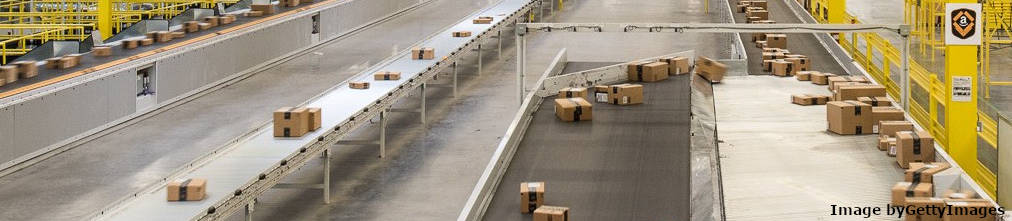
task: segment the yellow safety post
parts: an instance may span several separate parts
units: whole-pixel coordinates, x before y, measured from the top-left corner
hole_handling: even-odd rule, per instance
[[[564,6],[563,0],[558,0],[559,7],[559,11],[562,11]]]
[[[106,39],[112,36],[112,0],[98,0],[98,6],[97,4],[98,12],[98,28],[101,34],[102,40]]]

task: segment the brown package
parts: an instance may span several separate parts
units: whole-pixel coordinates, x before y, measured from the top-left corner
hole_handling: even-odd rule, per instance
[[[751,17],[755,17],[750,21],[754,22],[762,20],[768,20],[769,18],[769,12],[766,10],[752,10],[747,12],[746,16]]]
[[[199,201],[205,198],[207,181],[206,179],[198,178],[193,178],[191,179],[177,180],[168,183],[166,189],[168,201]]]
[[[992,221],[997,220],[996,216],[990,212],[996,210],[992,204],[985,200],[974,200],[946,200],[946,206],[952,210],[959,211],[969,211],[973,210],[980,211],[984,211],[984,213],[970,213],[966,212],[959,214],[946,215],[944,218],[945,221]]]
[[[828,83],[828,78],[837,75],[830,73],[812,72],[811,77],[811,79],[810,77],[812,83],[818,85],[827,85]]]
[[[524,182],[520,184],[521,206],[521,213],[530,213],[535,211],[536,209],[544,204],[545,182]]]
[[[891,106],[891,99],[890,101],[888,97],[883,96],[879,96],[877,97],[858,97],[857,100],[858,101],[865,103],[867,103],[873,106],[879,107],[884,106]]]
[[[568,213],[569,209],[568,207],[550,206],[541,206],[537,208],[534,212],[533,217],[533,221],[568,221],[569,216]]]
[[[453,38],[454,37],[470,37],[472,33],[469,31],[456,31],[452,33]]]
[[[893,205],[905,205],[907,197],[931,197],[933,194],[933,189],[932,184],[928,183],[920,183],[914,184],[910,182],[899,182],[893,186],[892,191],[892,199],[891,201]]]
[[[777,60],[772,63],[772,74],[776,76],[783,76],[781,77],[789,76],[793,76],[793,73],[796,71],[794,67],[793,63],[785,61],[786,60]]]
[[[300,1],[301,0],[282,0],[282,5],[283,3],[285,7],[295,7],[299,5]]]
[[[140,40],[126,39],[128,40],[125,40],[121,41],[122,47],[125,49],[132,49],[138,47],[139,45]]]
[[[765,72],[772,72],[772,64],[778,60],[775,59],[772,59],[768,60],[763,60],[762,66],[763,64],[763,69],[761,69]]]
[[[896,147],[896,159],[901,168],[909,168],[909,163],[916,162],[934,162],[935,157],[933,137],[926,131],[918,131],[914,132],[908,131],[901,131],[896,133],[897,144]]]
[[[77,66],[79,62],[79,58],[74,57],[70,56],[66,56],[59,59],[58,66],[59,69],[68,69]]]
[[[3,65],[5,66],[0,66],[0,86],[2,86],[8,83],[7,80],[8,78],[12,78],[17,81],[18,75],[17,77],[18,70],[16,66],[10,65]],[[12,84],[15,81],[11,81]]]
[[[248,11],[243,14],[246,17],[256,17],[263,16],[264,12],[260,11],[253,10],[249,11]]]
[[[582,98],[562,98],[558,99],[555,99],[555,111],[557,116],[560,120],[569,122],[580,121],[590,121],[593,117],[593,107],[591,103]]]
[[[871,134],[873,125],[872,120],[871,106],[866,104],[854,101],[833,101],[827,103],[827,110],[828,130],[835,133],[843,135],[860,134]]]
[[[678,57],[662,58],[659,60],[668,64],[668,75],[679,75],[689,73],[690,69],[690,65],[688,57],[676,56]]]
[[[586,98],[587,96],[587,92],[588,92],[586,88],[579,88],[565,87],[567,88],[560,89],[558,93],[558,98],[575,98],[573,97]]]
[[[609,87],[608,94],[609,103],[616,105],[626,105],[643,104],[643,86],[638,84],[620,84],[618,85],[613,85]]]
[[[785,34],[767,34],[766,37],[767,46],[769,47],[776,48],[787,48],[787,35]]]
[[[695,72],[712,83],[719,83],[723,78],[727,70],[727,66],[721,63],[704,56],[698,56],[696,60],[695,68]]]
[[[473,24],[490,24],[493,20],[493,18],[488,16],[482,16],[475,19],[473,19]]]
[[[172,37],[175,38],[182,38],[186,36],[185,32],[179,31],[174,31],[176,32],[171,32]]]
[[[167,42],[172,40],[173,39],[173,35],[171,32],[165,31],[160,31],[156,33],[156,37],[155,40],[159,42]]]
[[[185,21],[183,25],[185,32],[196,32],[200,30],[198,21]]]
[[[837,88],[834,92],[834,100],[838,101],[851,100],[855,100],[859,97],[869,97],[873,96],[877,97],[886,96],[885,87],[880,85],[845,85]]]
[[[669,77],[668,71],[668,64],[664,62],[653,62],[647,61],[645,62],[638,62],[627,65],[627,76],[629,81],[655,82],[665,80]]]
[[[877,146],[880,151],[884,151],[889,150],[895,147],[896,139],[893,137],[884,134],[879,136],[878,144]],[[887,155],[893,156],[896,154],[891,154],[887,153]]]
[[[891,106],[887,107],[874,107],[873,105],[872,109],[873,121],[877,126],[880,121],[900,121],[905,120],[904,111],[900,109]]]
[[[258,11],[262,13],[262,15],[267,15],[274,14],[275,10],[274,5],[270,4],[262,5],[258,4],[254,4],[250,6],[251,8],[251,12],[254,11]]]
[[[55,69],[59,68],[60,64],[60,59],[61,61],[62,57],[53,57],[45,59],[45,67],[48,69]]]
[[[884,135],[891,136],[889,137],[895,137],[897,131],[913,131],[914,127],[912,123],[904,120],[897,120],[895,121],[891,120],[882,120],[884,121],[879,121],[875,129],[877,133]]]
[[[596,85],[593,87],[594,97],[591,97],[596,101],[594,102],[603,103],[609,103],[611,100],[609,95],[610,87],[611,86],[603,85]]]
[[[764,33],[753,33],[752,36],[752,42],[765,41],[766,34]],[[768,47],[763,47],[766,48],[770,48]]]
[[[799,71],[808,71],[808,70],[810,63],[808,58],[806,57],[792,57],[788,56],[784,58],[785,60],[792,63],[796,72]]]
[[[17,76],[21,78],[30,78],[34,77],[38,75],[38,67],[36,61],[31,60],[21,61],[12,63],[18,67]],[[9,83],[16,81],[16,78],[12,79],[8,78],[7,81]]]
[[[927,197],[910,197],[906,198],[905,205],[908,205],[907,209],[912,210],[921,210],[921,212],[910,214],[904,214],[903,217],[908,221],[942,221],[943,219],[941,215],[935,208],[945,208],[945,200],[941,198]]]
[[[792,103],[804,106],[815,105],[817,104],[817,100],[816,97],[809,96],[808,94],[795,94],[791,96]]]
[[[401,72],[384,71],[380,71],[375,73],[374,74],[374,80],[400,80],[401,78]]]
[[[230,24],[235,21],[235,16],[233,15],[225,15],[219,17],[219,24],[223,25]]]
[[[139,41],[141,46],[145,46],[150,45],[154,43],[154,40],[150,38],[146,38]]]
[[[430,60],[434,59],[435,55],[434,50],[436,49],[429,47],[416,47],[411,49],[412,55],[412,60]]]
[[[308,128],[310,131],[314,131],[322,127],[322,109],[317,107],[306,107],[307,110],[309,114],[308,124],[309,122]]]
[[[795,75],[796,79],[799,81],[810,81],[811,79],[811,74],[816,72],[814,71],[798,71]]]
[[[951,167],[948,163],[941,162],[929,163],[909,163],[909,168],[905,172],[905,181],[915,183],[933,183],[933,175],[937,173],[941,172]]]
[[[92,50],[94,56],[99,57],[111,56],[112,52],[111,48],[110,47],[102,46],[95,46],[97,47],[93,47]]]
[[[836,83],[845,82],[851,82],[870,83],[870,81],[866,78],[862,76],[833,76],[828,78],[829,86],[829,90],[834,90],[838,88],[838,84],[837,86]]]
[[[349,87],[352,89],[369,89],[370,85],[370,83],[368,82],[356,81],[352,81],[354,82],[349,82]]]
[[[283,107],[273,112],[273,128],[275,137],[300,137],[307,133],[310,129],[310,119],[308,110],[305,108]]]

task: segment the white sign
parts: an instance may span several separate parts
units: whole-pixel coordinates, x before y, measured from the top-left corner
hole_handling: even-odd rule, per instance
[[[972,85],[973,81],[972,77],[966,76],[952,76],[951,101],[962,102],[967,102],[972,101]]]
[[[942,25],[946,28],[944,32],[946,45],[980,45],[982,32],[981,19],[982,15],[981,10],[981,4],[975,3],[946,3],[946,16],[947,20],[942,21]]]

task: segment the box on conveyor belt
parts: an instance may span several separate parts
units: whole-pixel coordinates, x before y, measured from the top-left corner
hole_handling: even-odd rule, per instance
[[[835,83],[831,83],[829,88],[828,86],[827,89],[827,90],[831,91],[835,91],[838,88],[842,86],[846,86],[865,85],[872,85],[868,83],[858,82],[837,82]]]
[[[903,131],[913,131],[914,127],[912,123],[908,121],[902,120],[884,120],[878,122],[875,129],[877,133],[888,136],[893,137],[896,135],[896,132]]]
[[[873,96],[877,97],[886,96],[885,87],[880,85],[844,85],[837,88],[834,92],[834,100],[838,101],[851,100],[855,100],[859,97],[869,97]]]
[[[352,89],[369,89],[370,85],[370,83],[369,82],[357,81],[351,81],[353,82],[349,82],[349,87]]]
[[[179,31],[173,31],[175,32],[170,32],[173,38],[181,38],[185,37],[185,33],[187,32]]]
[[[783,60],[778,59],[771,64],[772,66],[772,74],[776,76],[782,76],[780,77],[789,76],[793,76],[793,73],[796,71],[794,67],[793,63]]]
[[[854,101],[832,101],[827,103],[827,112],[828,130],[835,133],[843,135],[862,134],[871,134],[874,123],[872,121],[872,107],[866,104]]]
[[[768,47],[777,48],[787,48],[787,35],[785,34],[767,34],[765,39],[767,43]]]
[[[637,62],[631,63],[627,65],[627,76],[629,81],[654,82],[661,81],[667,79],[669,75],[668,72],[668,64],[664,62],[642,61],[644,62]]]
[[[557,116],[560,120],[568,122],[585,121],[589,121],[593,119],[593,108],[592,104],[583,98],[578,97],[576,98],[563,98],[555,99],[555,111]]]
[[[202,30],[206,30],[211,28],[212,26],[208,23],[206,23],[202,22],[198,24],[199,29]]]
[[[454,31],[452,34],[453,37],[470,37],[472,33],[469,31]]]
[[[796,57],[798,56],[791,57],[791,55],[787,55],[784,59],[789,62],[791,62],[796,70],[797,71],[808,71],[810,63],[808,58],[806,57]]]
[[[544,204],[545,184],[544,182],[523,182],[520,184],[521,206],[521,213],[531,213]]]
[[[60,69],[68,69],[77,66],[80,60],[73,57],[68,56],[64,56],[59,59],[57,63],[57,68]]]
[[[723,78],[727,70],[727,66],[721,63],[704,56],[698,56],[696,60],[695,68],[695,72],[712,83],[719,83]]]
[[[17,81],[18,75],[17,77],[18,70],[16,66],[12,65],[3,65],[5,66],[0,66],[0,86],[2,86],[8,83],[6,79],[14,77],[12,78]],[[12,84],[15,81],[11,81]]]
[[[308,130],[310,131],[314,131],[322,127],[322,109],[317,107],[307,107],[308,117]]]
[[[880,121],[900,121],[905,120],[904,115],[904,111],[898,108],[890,106],[882,107],[877,107],[873,106],[872,109],[873,120],[876,128]]]
[[[829,90],[831,91],[836,89],[837,87],[835,84],[839,82],[853,82],[866,83],[870,83],[870,81],[866,78],[862,76],[833,76],[828,78]]]
[[[283,107],[273,112],[273,128],[275,137],[300,137],[309,132],[310,121],[309,112],[307,108]]]
[[[762,60],[772,60],[779,59],[780,56],[776,56],[779,52],[772,51],[774,52],[762,52]]]
[[[188,33],[196,32],[200,30],[199,27],[199,22],[197,21],[187,21],[183,23],[183,30]]]
[[[804,94],[793,94],[792,97],[792,103],[797,104],[804,106],[813,105],[822,105],[827,103],[830,97],[826,95]]]
[[[767,60],[763,60],[762,65],[763,63],[763,67],[762,71],[767,72],[772,72],[772,69],[773,63],[777,61],[776,59],[771,59]]]
[[[541,206],[537,208],[534,212],[533,217],[533,221],[568,221],[569,219],[568,213],[569,209],[568,207],[550,206]]]
[[[173,35],[171,32],[165,31],[158,31],[157,33],[156,31],[156,36],[155,40],[158,42],[167,42],[172,40],[173,39]]]
[[[493,17],[487,16],[481,16],[473,20],[473,24],[489,24],[493,21]]]
[[[135,48],[139,46],[140,40],[138,39],[129,39],[125,40],[122,40],[121,43],[123,48],[126,49],[131,49]]]
[[[886,106],[891,106],[891,99],[890,101],[888,97],[881,96],[877,96],[879,97],[858,97],[857,100],[858,101],[865,103],[867,103],[873,106],[879,107]]]
[[[772,48],[766,47],[768,48],[762,48],[762,52],[779,52],[779,48]]]
[[[945,221],[989,221],[998,220],[997,216],[994,211],[998,210],[989,201],[985,200],[966,199],[964,200],[946,200],[946,206],[953,214],[947,214],[944,218]]]
[[[558,98],[574,98],[578,97],[581,98],[586,98],[587,96],[587,88],[579,88],[567,87],[559,90],[558,94]]]
[[[753,33],[752,36],[752,40],[750,41],[754,42],[761,41],[765,41],[766,34],[764,33]],[[766,48],[770,48],[768,47],[763,47]]]
[[[892,191],[892,201],[891,201],[893,205],[904,205],[907,198],[916,197],[929,197],[933,196],[932,184],[928,183],[916,183],[916,184],[909,182],[899,182],[893,186]]]
[[[145,46],[150,45],[154,43],[154,40],[150,38],[145,38],[140,40],[140,44],[141,46]]]
[[[904,204],[910,213],[903,214],[904,220],[917,221],[943,221],[942,215],[945,214],[937,209],[945,207],[945,200],[941,198],[929,197],[909,197],[905,199]],[[899,205],[891,205],[894,206],[901,206]]]
[[[747,11],[746,15],[749,17],[754,17],[756,18],[750,21],[754,22],[762,20],[768,20],[769,18],[769,12],[766,10],[760,8],[759,10],[751,10]]]
[[[896,140],[895,137],[888,136],[888,135],[883,134],[879,136],[878,144],[877,146],[880,151],[884,151],[892,149],[894,150]],[[893,156],[895,156],[894,151],[892,155],[887,153],[888,155]]]
[[[314,3],[314,1],[312,0],[300,0],[300,4],[305,4]]]
[[[189,179],[182,179],[173,181],[168,183],[166,189],[168,201],[199,201],[204,199],[206,192],[207,180],[202,178],[191,178]]]
[[[663,62],[668,64],[668,75],[678,75],[685,74],[689,73],[691,66],[688,58],[681,56],[675,56],[677,57],[661,58],[659,61]]]
[[[950,164],[942,162],[926,163],[920,163],[916,162],[909,164],[909,168],[905,172],[905,181],[915,183],[932,183],[932,179],[934,174],[938,173],[946,169],[950,168]]]
[[[977,199],[978,197],[975,191],[971,189],[968,189],[960,191],[955,190],[951,189],[945,189],[941,195],[941,196],[946,199]]]
[[[146,32],[145,35],[146,38],[150,38],[154,39],[157,38],[157,32],[159,31],[148,31],[150,32]]]
[[[758,40],[760,41],[755,41],[755,46],[758,48],[764,48],[768,47],[767,41],[763,40]]]
[[[236,18],[235,15],[225,15],[219,17],[219,24],[223,25],[230,24],[235,21]]]
[[[263,16],[264,12],[262,11],[251,10],[244,13],[242,14],[246,17],[256,17]]]
[[[755,7],[759,7],[765,9],[767,9],[767,1],[763,0],[752,0],[754,1],[750,1],[750,6]]]
[[[796,79],[799,81],[810,81],[812,73],[816,73],[816,71],[798,71],[795,75]]]
[[[374,80],[400,80],[401,76],[401,72],[385,71],[380,71],[375,73],[374,74]]]
[[[611,86],[603,85],[596,85],[593,87],[594,97],[593,97],[596,102],[603,103],[609,103],[610,101],[609,95],[610,87]]]
[[[92,48],[92,54],[97,57],[100,57],[111,56],[112,52],[111,48],[106,46],[97,46]]]
[[[643,86],[638,84],[619,84],[610,86],[608,90],[608,98],[610,101],[609,103],[616,105],[626,105],[643,104]]]
[[[737,7],[737,11],[740,13],[746,13],[749,6],[750,5],[744,4],[738,4]]]
[[[295,7],[299,5],[300,1],[301,0],[282,0],[281,4],[282,3],[285,7]]]
[[[909,163],[918,162],[934,162],[935,156],[933,138],[930,133],[923,131],[901,131],[896,133],[897,144],[896,147],[897,148],[896,159],[901,168],[909,168]]]
[[[15,62],[12,64],[18,66],[18,76],[21,78],[30,78],[34,77],[38,75],[38,67],[35,60],[29,60]],[[9,84],[17,79],[12,79],[8,78],[7,81]]]
[[[53,57],[45,59],[45,67],[49,69],[55,69],[59,68],[59,64],[62,57]]]
[[[429,60],[434,59],[435,55],[434,48],[428,47],[415,47],[411,49],[412,53],[412,60]]]
[[[275,13],[275,9],[273,4],[254,4],[250,6],[251,8],[251,12],[253,11],[257,11],[261,12],[262,15],[268,15],[273,14]]]

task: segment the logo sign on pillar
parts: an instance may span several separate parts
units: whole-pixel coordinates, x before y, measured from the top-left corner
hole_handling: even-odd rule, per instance
[[[982,40],[981,35],[982,35],[980,18],[981,14],[981,4],[973,3],[946,3],[946,14],[948,19],[942,22],[945,27],[945,45],[980,45]]]

